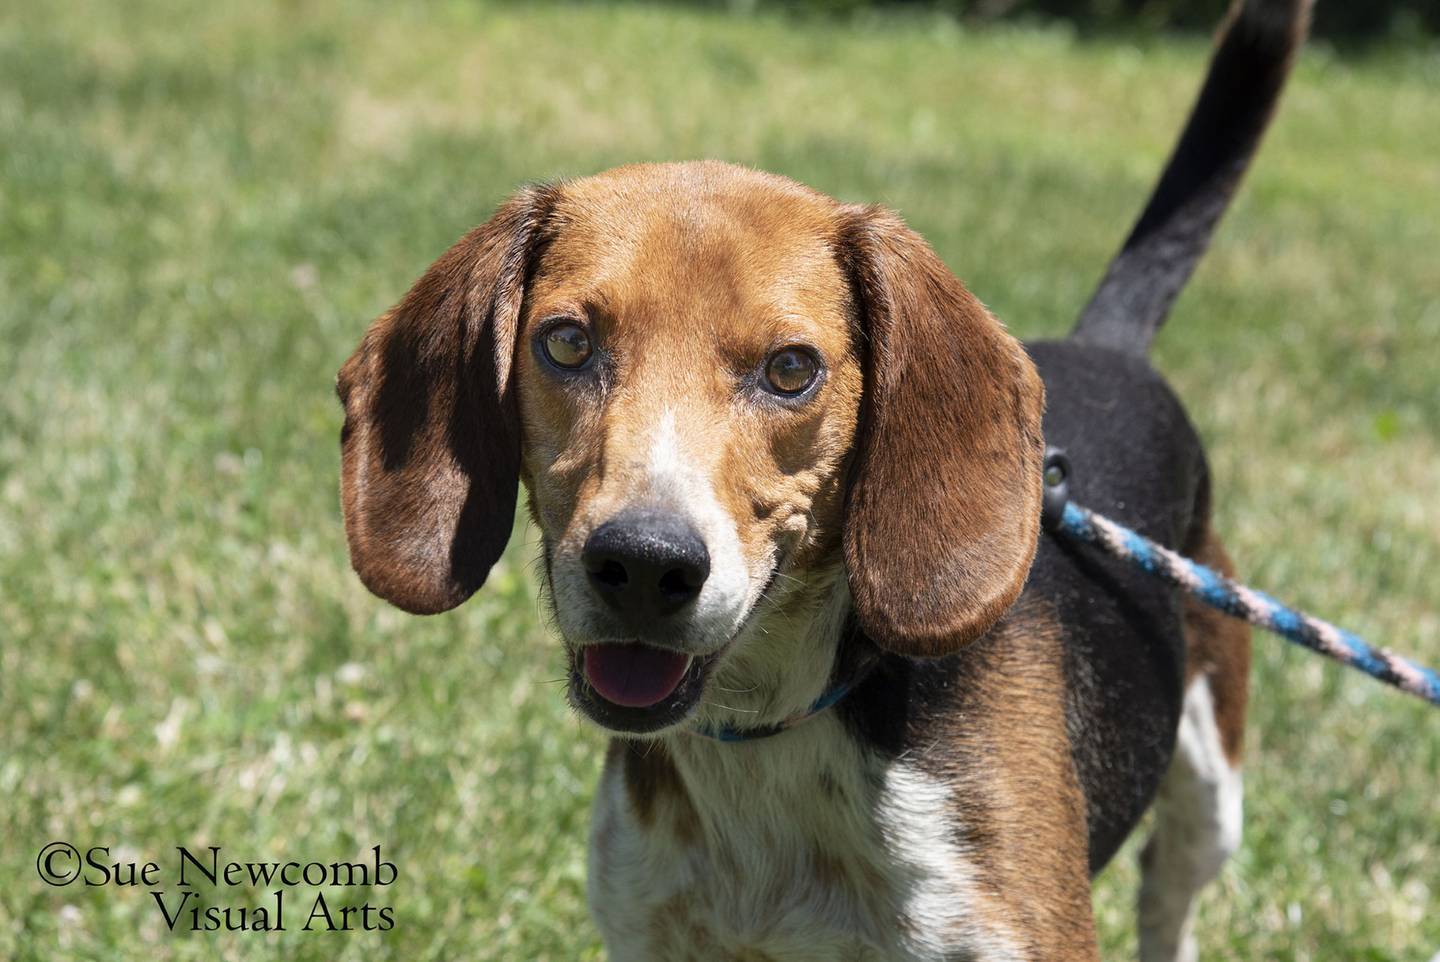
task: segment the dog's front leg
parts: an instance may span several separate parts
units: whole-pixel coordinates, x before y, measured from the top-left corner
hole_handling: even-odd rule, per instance
[[[1074,777],[1032,782],[1025,767],[990,769],[986,778],[977,769],[952,755],[947,766],[910,762],[897,763],[887,774],[880,822],[892,859],[891,872],[900,904],[898,929],[911,954],[904,958],[933,959],[963,958],[998,962],[1098,959],[1091,906],[1084,810]]]

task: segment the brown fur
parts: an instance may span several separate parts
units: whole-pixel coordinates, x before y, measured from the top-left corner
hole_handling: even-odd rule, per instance
[[[608,750],[612,758],[618,758],[623,766],[623,777],[630,805],[641,825],[648,829],[660,829],[672,832],[680,844],[692,844],[699,834],[699,820],[678,772],[664,744],[615,739]]]
[[[433,613],[454,607],[479,588],[508,541],[515,504],[520,443],[514,396],[508,379],[526,266],[538,242],[538,228],[555,192],[542,188],[519,192],[486,223],[467,234],[430,267],[396,306],[376,320],[338,374],[337,391],[344,407],[341,493],[352,564],[368,589],[409,612]]]
[[[630,167],[565,185],[551,220],[555,236],[535,270],[524,313],[522,344],[544,320],[558,316],[583,318],[607,354],[611,392],[605,398],[582,394],[548,376],[528,349],[517,354],[525,454],[524,470],[542,526],[562,545],[577,542],[636,493],[660,415],[679,398],[685,400],[684,453],[723,485],[716,495],[737,524],[747,561],[760,566],[777,543],[797,567],[833,550],[839,532],[840,470],[854,433],[863,379],[849,314],[851,295],[826,243],[834,228],[834,201],[780,178],[719,164]],[[817,347],[829,368],[820,398],[802,408],[766,416],[735,414],[736,383],[771,350],[798,341]]]
[[[1251,630],[1244,621],[1228,617],[1188,596],[1185,600],[1185,631],[1187,643],[1186,688],[1198,675],[1208,677],[1214,702],[1215,716],[1223,751],[1232,766],[1238,767],[1242,759],[1244,730],[1248,699],[1248,682],[1251,658]],[[1235,577],[1234,565],[1214,531],[1207,526],[1190,550],[1191,557],[1231,578]]]
[[[846,210],[840,245],[856,284],[865,322],[869,360],[863,425],[846,510],[846,562],[857,613],[869,636],[892,650],[906,655],[933,656],[950,652],[980,637],[1018,597],[1033,559],[1038,535],[1041,486],[1043,388],[1031,362],[1017,343],[915,233],[890,212],[871,208]]]
[[[949,784],[956,804],[947,821],[963,829],[968,847],[973,848],[984,881],[1004,910],[1004,922],[1018,934],[1030,959],[1097,959],[1087,862],[1085,801],[1073,766],[1064,720],[1064,683],[1060,634],[1052,618],[1034,608],[1009,613],[996,628],[965,653],[965,678],[974,680],[946,714],[923,722],[937,737],[925,763]]]

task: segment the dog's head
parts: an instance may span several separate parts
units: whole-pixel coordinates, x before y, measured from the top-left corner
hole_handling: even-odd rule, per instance
[[[338,377],[344,412],[342,497],[353,565],[370,590],[411,612],[438,613],[462,602],[480,586],[508,540],[520,480],[542,537],[549,592],[572,665],[571,701],[608,728],[638,733],[665,730],[720,702],[745,702],[758,720],[800,709],[823,688],[842,623],[851,609],[868,636],[884,648],[913,657],[951,653],[986,631],[1018,596],[1033,557],[1039,524],[1042,390],[1024,352],[914,232],[887,211],[843,205],[784,179],[723,164],[628,166],[589,179],[521,191],[441,257],[395,307],[376,320]]]

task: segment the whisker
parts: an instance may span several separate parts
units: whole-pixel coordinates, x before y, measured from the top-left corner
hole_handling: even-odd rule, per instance
[[[742,713],[758,714],[760,709],[747,709],[724,705],[720,703],[711,701],[707,701],[705,704],[730,711]]]
[[[719,690],[725,691],[731,693],[738,693],[742,694],[752,692],[758,689],[759,685],[757,682],[757,684],[745,689],[738,689],[728,688],[717,684],[715,687]]]

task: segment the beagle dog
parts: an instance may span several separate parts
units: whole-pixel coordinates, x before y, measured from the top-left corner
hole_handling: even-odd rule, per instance
[[[1179,402],[1146,360],[1146,347],[1198,258],[1258,143],[1307,22],[1308,0],[1243,0],[1232,13],[1191,119],[1153,197],[1070,339],[1020,345],[895,213],[839,202],[784,178],[716,162],[627,166],[588,178],[523,189],[438,259],[396,306],[376,320],[337,378],[344,411],[342,501],[353,566],[372,592],[415,614],[450,610],[479,588],[509,539],[519,483],[543,545],[544,583],[568,660],[573,709],[613,735],[594,803],[589,890],[593,915],[613,960],[992,960],[1097,958],[1089,883],[1153,802],[1157,812],[1138,906],[1143,959],[1193,959],[1192,901],[1241,840],[1240,758],[1249,654],[1248,632],[1113,562],[1041,533],[1042,461],[1046,442],[1068,449],[1074,498],[1222,571],[1231,566],[1210,524],[1211,494],[1201,445]]]

